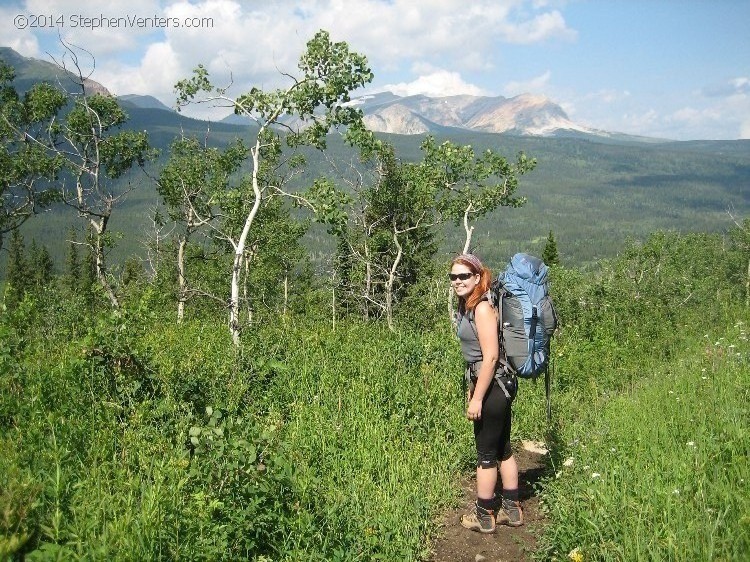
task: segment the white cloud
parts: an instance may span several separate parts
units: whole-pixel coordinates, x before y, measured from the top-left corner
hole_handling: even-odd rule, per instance
[[[554,38],[572,41],[577,40],[577,32],[567,27],[566,23],[562,14],[558,11],[552,11],[537,16],[530,20],[518,23],[504,22],[500,27],[500,31],[507,42],[522,44],[529,44],[543,41]]]
[[[124,51],[136,49],[141,41],[160,30],[153,26],[136,24],[135,18],[151,18],[163,16],[159,0],[130,0],[116,3],[82,2],[78,0],[27,0],[21,14],[49,15],[53,25],[43,31],[47,36],[56,40],[58,33],[65,41],[84,48],[92,53],[97,59]],[[62,45],[58,45],[53,54],[61,53],[65,50]]]
[[[583,99],[590,102],[594,101],[606,104],[612,104],[621,102],[627,99],[631,96],[630,92],[627,90],[603,89],[585,95]]]
[[[502,89],[503,95],[510,97],[525,93],[540,94],[548,92],[551,75],[551,71],[548,70],[541,75],[525,81],[512,81],[505,84]]]
[[[720,84],[716,84],[706,87],[702,92],[703,96],[711,98],[716,97],[729,97],[739,95],[750,95],[750,78],[746,77],[737,77]]]
[[[0,33],[3,45],[11,48],[23,56],[32,57],[38,57],[40,52],[38,41],[29,28],[23,29],[19,28],[24,26],[20,21],[16,19],[19,15],[23,14],[23,10],[17,8],[4,6],[0,8]]]
[[[435,70],[434,72],[420,76],[412,82],[407,83],[389,84],[382,87],[382,90],[389,91],[400,96],[407,96],[421,94],[435,97],[457,95],[465,94],[479,96],[488,95],[486,91],[474,85],[468,83],[463,80],[459,73],[445,70]]]
[[[62,15],[69,19],[73,15],[114,18],[132,16],[145,17],[212,18],[212,25],[192,29],[119,27],[112,29],[61,29],[64,37],[92,52],[98,68],[92,77],[118,93],[152,94],[171,106],[174,102],[173,85],[177,79],[188,77],[198,63],[206,65],[216,86],[233,82],[232,95],[237,95],[253,85],[271,89],[289,84],[279,71],[293,74],[306,41],[319,29],[329,29],[333,41],[346,41],[352,50],[366,54],[376,75],[399,71],[416,59],[432,69],[413,74],[418,79],[391,84],[409,91],[485,94],[480,88],[464,81],[461,75],[471,71],[487,72],[495,68],[504,42],[527,44],[576,37],[552,3],[535,0],[432,0],[427,4],[406,0],[277,0],[265,3],[230,0],[129,0],[125,3],[97,3],[74,0],[26,0],[20,12]],[[39,56],[34,35],[10,30],[14,43],[24,54]],[[56,30],[38,36],[49,42]]]

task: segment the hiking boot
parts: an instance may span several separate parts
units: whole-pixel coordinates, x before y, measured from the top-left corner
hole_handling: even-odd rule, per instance
[[[523,514],[520,503],[521,502],[509,500],[503,498],[500,508],[497,514],[496,523],[499,525],[506,525],[516,527],[523,525]]]
[[[493,510],[484,509],[475,503],[473,509],[467,514],[462,515],[461,520],[461,525],[468,529],[482,533],[494,533],[496,528],[495,518],[495,514]]]

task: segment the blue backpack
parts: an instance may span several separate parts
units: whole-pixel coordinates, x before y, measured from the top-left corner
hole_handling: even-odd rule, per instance
[[[547,277],[548,268],[541,259],[522,253],[513,255],[505,271],[499,274],[491,287],[492,303],[498,312],[498,332],[501,346],[500,361],[507,373],[523,378],[534,379],[547,370],[550,358],[550,340],[557,326],[557,316],[549,292]],[[546,382],[549,387],[548,376]]]

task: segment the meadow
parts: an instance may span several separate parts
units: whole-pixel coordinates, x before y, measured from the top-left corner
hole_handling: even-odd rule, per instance
[[[472,471],[472,432],[462,413],[460,352],[447,319],[442,291],[424,295],[417,306],[401,307],[394,332],[380,321],[331,316],[328,289],[313,285],[295,296],[286,315],[271,307],[246,327],[240,348],[234,350],[221,311],[195,307],[182,324],[175,323],[172,303],[154,282],[142,281],[126,286],[122,310],[115,312],[80,294],[70,294],[60,277],[32,291],[0,315],[0,536],[0,558],[36,560],[427,560],[440,513],[458,500],[460,477]],[[657,233],[642,244],[631,244],[618,257],[599,262],[597,270],[554,267],[552,288],[562,322],[554,343],[553,419],[546,423],[542,384],[523,383],[515,411],[515,438],[545,440],[550,448],[549,472],[539,489],[548,520],[535,557],[541,560],[741,560],[750,551],[748,438],[748,334],[750,315],[745,303],[746,250],[722,235]]]

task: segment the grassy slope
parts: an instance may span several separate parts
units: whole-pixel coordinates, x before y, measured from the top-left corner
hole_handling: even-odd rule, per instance
[[[564,429],[565,455],[558,458],[557,476],[545,485],[544,501],[552,522],[543,541],[542,559],[564,558],[575,549],[587,560],[743,560],[750,548],[750,499],[746,485],[750,480],[749,391],[750,315],[742,308],[726,318],[731,323],[710,331],[668,363],[648,362],[632,389],[607,398],[574,405],[574,421]]]

